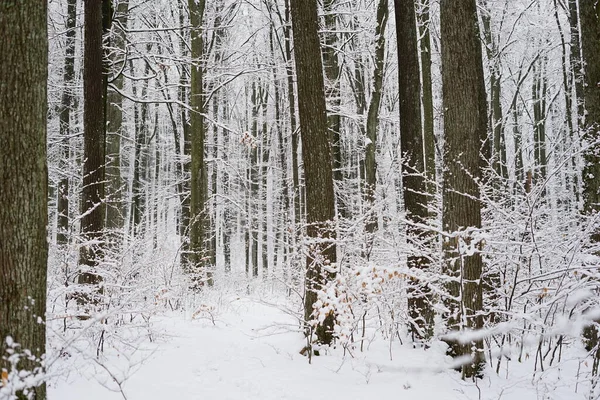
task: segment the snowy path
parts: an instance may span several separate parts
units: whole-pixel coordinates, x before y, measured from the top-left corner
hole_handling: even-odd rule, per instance
[[[437,372],[447,363],[441,352],[434,349],[425,352],[396,344],[391,362],[388,344],[382,340],[373,343],[369,351],[361,354],[357,349],[353,357],[342,358],[341,351],[328,356],[314,357],[312,366],[299,352],[303,345],[302,335],[289,331],[296,326],[294,319],[276,308],[241,299],[232,301],[221,315],[215,315],[216,326],[208,319],[195,319],[179,315],[159,318],[157,327],[165,330],[165,337],[156,345],[156,349],[123,384],[123,392],[128,400],[164,400],[176,396],[180,400],[226,400],[230,399],[291,400],[383,399],[428,400],[478,399],[478,392],[472,383],[462,382],[456,372]],[[102,373],[90,369],[50,385],[49,400],[108,400],[125,398],[121,393],[112,391],[100,383]],[[480,383],[485,399],[522,399],[535,398],[513,381],[501,396],[499,387],[490,388],[490,381]]]

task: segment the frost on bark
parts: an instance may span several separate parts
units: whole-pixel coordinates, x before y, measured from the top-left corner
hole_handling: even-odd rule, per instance
[[[367,116],[366,127],[366,135],[368,140],[365,151],[365,198],[367,202],[367,207],[371,209],[370,213],[367,217],[365,228],[367,235],[367,255],[369,256],[372,250],[374,235],[377,228],[377,214],[374,209],[375,203],[376,187],[377,181],[376,177],[377,173],[376,153],[377,147],[377,134],[379,126],[379,113],[383,91],[383,83],[385,60],[385,32],[389,15],[388,0],[379,0],[377,10],[377,22],[375,33],[376,41],[373,78],[373,88]]]
[[[69,178],[67,168],[70,155],[70,136],[72,135],[71,120],[71,111],[75,104],[75,96],[73,95],[75,52],[75,40],[76,34],[75,25],[77,13],[76,0],[68,0],[67,5],[66,25],[65,54],[63,82],[64,86],[61,101],[61,106],[59,114],[60,125],[59,129],[62,138],[61,149],[60,171],[62,175],[59,184],[57,195],[57,244],[65,244],[68,242],[69,224]]]
[[[191,67],[190,116],[191,158],[191,178],[190,227],[189,231],[190,239],[190,252],[188,269],[197,277],[205,276],[208,284],[212,286],[212,276],[208,268],[209,263],[206,258],[207,254],[207,231],[209,227],[209,217],[206,211],[208,190],[208,174],[204,157],[204,151],[206,135],[205,123],[203,114],[205,98],[203,84],[203,72],[204,46],[202,34],[202,29],[205,6],[204,0],[189,0],[191,35],[191,53],[192,63]]]
[[[112,71],[111,78],[115,79],[112,83],[116,90],[109,90],[107,94],[107,121],[106,154],[107,158],[106,167],[106,192],[107,196],[106,219],[106,226],[108,230],[112,230],[118,240],[124,225],[124,215],[123,198],[124,182],[121,175],[121,138],[124,132],[122,104],[123,96],[117,90],[123,89],[124,79],[122,72],[125,62],[125,34],[124,30],[127,26],[127,17],[129,6],[128,0],[120,0],[116,8],[115,21],[110,44],[111,48],[108,52]]]
[[[48,247],[46,238],[47,216],[47,185],[46,140],[48,40],[47,35],[47,3],[29,0],[2,0],[0,4],[0,147],[0,364],[0,371],[14,372],[5,358],[8,336],[21,346],[17,350],[29,350],[36,358],[45,354],[45,341],[46,278]],[[21,370],[33,371],[40,366],[38,362],[22,358],[16,367]],[[46,399],[46,387],[42,382],[30,394],[34,400]],[[29,398],[20,391],[17,395],[18,400]],[[17,379],[11,372],[7,379]]]
[[[482,308],[482,289],[481,282],[483,263],[479,250],[481,245],[473,235],[481,226],[481,208],[479,186],[482,162],[480,153],[487,136],[487,110],[482,61],[481,45],[479,37],[475,0],[458,1],[452,0],[442,0],[440,4],[442,72],[445,141],[444,148],[444,175],[442,224],[446,236],[443,243],[445,261],[444,272],[448,279],[447,288],[449,296],[445,300],[448,327],[452,332],[464,329],[481,329],[483,325]],[[462,345],[453,340],[449,343],[451,356],[473,355],[473,362],[463,366],[463,376],[470,377],[480,374],[484,359],[482,339]],[[465,246],[471,246],[474,251],[464,252]]]
[[[84,100],[84,144],[83,167],[83,187],[81,199],[81,232],[83,242],[80,251],[80,272],[77,283],[87,285],[97,285],[102,281],[97,269],[98,261],[102,258],[103,234],[105,223],[104,203],[105,155],[105,124],[104,111],[103,48],[102,44],[103,30],[103,0],[87,0],[84,4],[84,68],[83,72]],[[79,299],[81,303],[96,302],[98,299],[83,295]]]
[[[418,252],[419,243],[427,239],[428,232],[420,227],[425,224],[428,214],[424,145],[421,122],[420,78],[417,29],[414,2],[410,0],[395,0],[396,30],[397,34],[400,126],[400,139],[403,163],[402,172],[403,196],[408,223],[406,228],[408,240],[416,246],[415,250]],[[432,336],[433,330],[433,311],[430,301],[430,294],[426,285],[414,280],[409,287],[408,303],[411,322],[410,329],[415,339],[426,339]],[[408,267],[425,270],[429,267],[427,257],[416,254],[410,254],[407,259]]]
[[[327,121],[324,82],[318,30],[317,0],[304,0],[291,2],[291,11],[298,90],[298,100],[302,146],[302,154],[305,172],[306,194],[307,235],[313,242],[308,250],[306,271],[305,310],[305,321],[311,321],[313,312],[313,306],[317,300],[317,292],[330,279],[335,275],[331,268],[336,261],[335,232],[330,225],[335,216],[335,202],[331,164],[330,145],[327,133]],[[333,339],[332,331],[335,317],[330,313],[316,328],[317,339],[324,344],[330,344]]]

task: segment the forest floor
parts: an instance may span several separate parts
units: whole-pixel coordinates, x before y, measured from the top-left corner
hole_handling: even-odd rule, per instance
[[[141,400],[162,400],[176,397],[180,400],[258,399],[262,400],[305,399],[317,400],[386,399],[420,400],[489,399],[522,400],[589,399],[589,391],[577,378],[581,360],[575,358],[533,375],[533,356],[523,363],[513,361],[504,365],[499,376],[489,366],[485,377],[476,384],[461,380],[460,375],[449,367],[451,361],[444,354],[444,345],[436,342],[427,350],[413,348],[411,344],[382,339],[380,332],[364,342],[364,351],[360,352],[360,344],[351,353],[338,348],[312,358],[312,365],[300,352],[306,342],[292,313],[286,312],[284,306],[274,306],[264,301],[233,296],[200,306],[195,313],[173,313],[154,317],[154,324],[143,340],[131,341],[135,351],[123,352],[108,348],[101,359],[92,360],[76,353],[52,366],[48,399],[53,400],[110,400],[114,399]]]

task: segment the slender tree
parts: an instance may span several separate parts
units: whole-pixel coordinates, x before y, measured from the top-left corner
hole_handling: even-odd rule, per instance
[[[388,0],[379,0],[377,11],[377,23],[375,31],[376,40],[375,57],[375,66],[373,74],[373,89],[371,99],[368,110],[366,128],[367,141],[365,159],[365,189],[366,199],[368,207],[373,208],[375,203],[377,163],[376,165],[377,133],[379,125],[379,115],[381,100],[383,92],[383,83],[385,60],[385,33],[389,15]],[[373,235],[377,227],[377,215],[373,209],[367,219],[365,230],[369,236],[367,246],[367,251],[370,252],[372,245]]]
[[[204,44],[202,30],[205,6],[205,1],[189,0],[190,22],[192,27],[191,36],[191,55],[192,59],[191,74],[190,109],[191,163],[191,193],[190,216],[190,267],[192,272],[196,274],[202,274],[206,276],[208,285],[212,285],[212,276],[208,268],[208,263],[206,259],[208,230],[209,226],[209,216],[206,209],[208,192],[208,174],[204,157],[206,132],[203,112],[205,99],[203,83],[204,53]]]
[[[65,54],[63,82],[64,86],[61,102],[61,107],[59,116],[60,122],[60,131],[62,138],[62,156],[60,162],[61,166],[60,170],[62,174],[57,193],[57,244],[64,244],[68,242],[69,220],[69,178],[67,168],[70,151],[70,138],[72,133],[71,118],[71,111],[75,102],[75,98],[73,95],[73,87],[75,76],[74,70],[75,58],[75,43],[76,31],[75,26],[77,14],[76,0],[69,0],[67,4]]]
[[[423,113],[423,135],[425,158],[425,167],[427,179],[427,192],[431,199],[436,193],[436,176],[435,153],[434,115],[433,98],[432,75],[431,69],[432,63],[430,25],[431,27],[430,6],[430,0],[423,0],[421,9],[417,15],[420,41],[419,39],[421,65],[422,99]]]
[[[483,327],[482,308],[482,288],[481,281],[483,265],[481,253],[477,250],[481,245],[473,235],[481,226],[481,207],[479,185],[481,177],[482,158],[481,153],[487,139],[487,109],[481,49],[475,0],[440,0],[443,102],[444,106],[444,178],[442,224],[447,236],[443,243],[445,262],[445,272],[448,278],[448,296],[446,302],[448,310],[448,326],[450,330],[468,329],[479,329]],[[478,375],[484,359],[482,339],[465,345],[452,341],[450,351],[453,356],[469,354],[473,355],[473,362],[463,366],[463,375],[467,377]],[[476,250],[468,253],[461,250],[470,245]]]
[[[483,37],[488,60],[489,70],[490,115],[490,119],[492,131],[492,143],[493,157],[491,161],[493,165],[494,171],[497,177],[507,179],[508,175],[506,147],[504,138],[503,119],[503,115],[501,99],[501,68],[500,57],[497,40],[492,30],[491,15],[488,2],[486,0],[481,16],[483,32]]]
[[[291,10],[298,91],[298,101],[302,146],[302,155],[305,173],[306,191],[307,235],[312,239],[319,239],[312,243],[307,256],[305,302],[304,301],[305,320],[310,321],[313,317],[313,306],[317,300],[317,292],[334,274],[334,266],[336,259],[335,232],[330,225],[335,217],[335,202],[331,164],[330,142],[327,133],[327,119],[324,83],[318,28],[317,0],[291,1]],[[332,334],[334,318],[330,313],[316,328],[317,338],[321,343],[330,344],[334,338]]]
[[[124,184],[121,172],[121,138],[124,132],[122,104],[123,96],[118,92],[123,90],[124,78],[122,71],[125,66],[125,30],[127,26],[127,20],[129,5],[129,0],[120,0],[117,5],[114,24],[112,24],[113,30],[108,58],[112,64],[111,75],[115,89],[107,91],[107,118],[106,154],[107,158],[106,173],[106,192],[107,196],[106,219],[106,227],[115,233],[123,229],[124,221],[123,194]]]
[[[336,200],[339,214],[344,217],[348,217],[348,210],[341,197],[339,191],[343,183],[341,140],[341,118],[339,109],[341,104],[340,87],[341,69],[339,63],[337,45],[338,45],[337,22],[338,18],[336,9],[339,2],[336,0],[323,0],[324,28],[322,52],[325,77],[325,84],[326,98],[330,108],[330,111],[327,116],[329,137],[331,142],[332,152],[332,160],[333,176],[337,186]]]
[[[569,16],[570,34],[571,38],[570,43],[570,60],[572,77],[575,89],[575,96],[577,115],[577,128],[581,127],[581,123],[583,116],[583,95],[584,89],[583,81],[584,81],[582,64],[581,45],[579,22],[578,0],[569,0]]]
[[[47,209],[47,190],[46,137],[48,54],[47,17],[47,3],[29,0],[7,0],[0,2],[0,107],[0,167],[1,174],[0,206],[0,370],[3,379],[27,385],[29,378],[22,371],[29,371],[36,375],[43,373],[43,366],[40,362],[46,351],[45,315],[46,309],[46,279],[48,248],[46,233],[48,220]],[[40,380],[37,387],[19,391],[15,395],[18,400],[31,399],[46,400],[46,385]],[[30,351],[30,357],[23,353],[14,369],[6,356],[10,346],[18,353]],[[15,349],[12,344],[18,344]]]

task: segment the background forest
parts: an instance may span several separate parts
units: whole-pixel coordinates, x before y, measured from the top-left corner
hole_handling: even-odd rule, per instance
[[[441,346],[463,379],[495,375],[509,376],[510,365],[525,365],[532,382],[545,371],[566,368],[574,378],[568,392],[586,399],[600,399],[598,324],[600,165],[598,126],[600,122],[600,5],[591,0],[175,0],[52,0],[48,1],[47,149],[48,181],[47,370],[66,357],[82,357],[112,374],[104,350],[128,357],[142,341],[153,341],[154,321],[174,312],[214,322],[225,296],[259,298],[291,314],[298,322],[288,330],[305,334],[296,347],[310,362],[337,349],[347,358],[368,351],[372,341],[407,345],[425,353]],[[45,399],[42,368],[19,376],[19,357],[4,357],[0,400],[24,392]],[[17,347],[9,339],[0,349],[15,354]],[[2,341],[15,328],[0,328]]]

